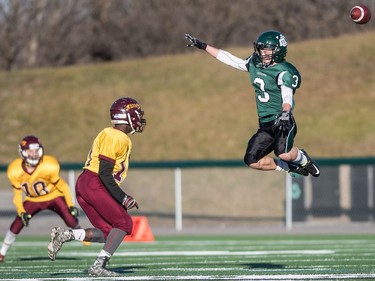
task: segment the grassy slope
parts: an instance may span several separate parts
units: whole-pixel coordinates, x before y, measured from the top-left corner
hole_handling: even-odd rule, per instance
[[[17,156],[17,144],[25,134],[35,134],[41,137],[48,153],[54,154],[61,161],[83,162],[93,139],[102,128],[110,125],[108,109],[113,101],[124,94],[139,99],[145,110],[148,124],[143,134],[134,136],[133,160],[216,159],[241,159],[249,136],[256,130],[257,124],[253,92],[249,84],[248,75],[227,67],[200,51],[193,49],[191,53],[177,56],[168,56],[106,64],[81,66],[53,69],[38,69],[0,73],[0,112],[1,124],[0,163],[6,163]],[[363,33],[331,39],[308,41],[290,44],[288,59],[298,67],[303,77],[302,87],[297,93],[295,114],[299,128],[296,144],[309,150],[310,154],[319,157],[374,156],[375,130],[375,81],[372,61],[375,56],[375,33]],[[242,58],[250,54],[248,49],[233,48],[228,50]]]

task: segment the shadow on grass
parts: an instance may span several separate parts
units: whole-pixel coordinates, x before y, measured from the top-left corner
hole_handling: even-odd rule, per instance
[[[134,269],[143,269],[146,267],[142,266],[121,266],[123,267],[118,267],[108,268],[111,270],[121,274],[126,273],[133,273],[134,271]]]
[[[281,269],[285,268],[285,266],[281,264],[265,263],[248,263],[242,264],[250,269],[262,269],[260,268],[267,269]]]
[[[123,267],[108,267],[108,269],[117,273],[121,274],[125,274],[134,273],[134,269],[142,269],[146,267],[140,266],[125,266]],[[77,272],[69,272],[65,273],[61,272],[57,273],[51,273],[50,276],[53,277],[59,277],[64,276],[62,277],[71,276],[87,276],[88,274],[88,270],[89,266],[84,270],[77,270]]]

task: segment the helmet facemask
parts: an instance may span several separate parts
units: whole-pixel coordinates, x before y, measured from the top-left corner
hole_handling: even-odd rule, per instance
[[[276,46],[272,46],[268,45],[267,47],[264,43],[259,42],[255,42],[254,45],[255,55],[258,61],[257,64],[257,66],[262,68],[266,68],[271,65],[276,61],[274,60],[277,47]],[[272,52],[268,54],[262,54],[262,50],[263,52],[265,50],[269,50]]]
[[[142,132],[146,124],[146,119],[143,118],[144,112],[141,110],[134,110],[134,113],[136,113],[132,115],[129,113],[127,113],[128,117],[127,119],[129,120],[128,124],[131,128],[133,130],[129,133],[131,134],[133,134],[136,132]]]
[[[23,139],[19,145],[19,153],[25,164],[32,167],[36,167],[40,162],[43,157],[44,153],[43,147],[42,145],[36,137],[32,136],[28,136]]]
[[[146,119],[143,118],[144,112],[136,100],[126,97],[125,97],[116,101],[112,106],[110,111],[111,119],[111,123],[115,125],[118,124],[124,124],[130,126],[131,131],[128,133],[133,134],[136,132],[142,132],[146,124]]]
[[[254,52],[253,56],[254,58],[254,62],[257,67],[266,68],[274,63],[278,63],[283,62],[287,53],[287,43],[286,39],[284,35],[276,31],[267,31],[261,34],[257,40],[254,44]],[[262,55],[262,50],[272,50],[272,54]]]

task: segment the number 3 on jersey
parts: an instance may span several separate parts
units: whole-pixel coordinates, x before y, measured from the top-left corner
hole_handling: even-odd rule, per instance
[[[257,98],[259,101],[265,103],[269,101],[270,100],[270,96],[265,90],[265,81],[262,79],[258,77],[257,76],[254,80],[254,84],[258,84],[260,91],[261,89],[261,93],[260,94],[258,89],[257,94],[258,92]],[[293,75],[292,78],[294,82],[294,83],[290,85],[294,88],[298,86],[299,78],[297,75]]]
[[[260,89],[262,92],[262,94],[258,94],[258,96],[257,97],[260,102],[264,102],[264,103],[268,102],[270,98],[269,94],[265,91],[265,84],[264,80],[258,77],[254,79],[254,84],[258,84]]]

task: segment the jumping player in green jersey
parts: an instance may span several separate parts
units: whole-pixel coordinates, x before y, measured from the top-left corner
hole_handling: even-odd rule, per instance
[[[185,38],[189,40],[188,47],[194,46],[206,52],[223,63],[250,74],[250,82],[254,89],[259,123],[259,129],[249,140],[244,158],[244,162],[251,168],[265,171],[275,170],[288,172],[292,176],[301,175],[306,176],[310,174],[317,178],[320,174],[319,167],[310,157],[305,150],[292,146],[297,132],[297,126],[292,113],[295,105],[294,100],[294,94],[301,84],[301,77],[299,71],[290,63],[285,60],[287,52],[287,41],[284,35],[277,31],[270,30],[260,34],[254,45],[254,53],[246,59],[239,58],[226,51],[211,46],[194,37],[189,34],[185,34]],[[273,151],[277,158],[267,156]]]

